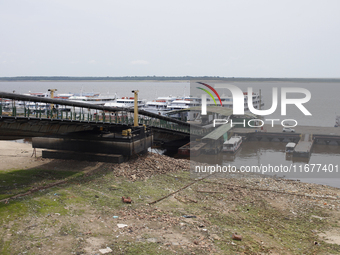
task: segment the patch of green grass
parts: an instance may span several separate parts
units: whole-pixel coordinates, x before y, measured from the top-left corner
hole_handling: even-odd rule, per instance
[[[268,205],[264,206],[255,206],[250,207],[248,206],[238,206],[236,212],[229,215],[214,213],[210,219],[212,223],[226,229],[232,230],[224,236],[224,241],[217,244],[222,250],[228,253],[237,252],[249,252],[256,253],[269,251],[271,246],[281,247],[283,250],[292,252],[295,254],[304,254],[308,253],[323,254],[323,252],[339,252],[340,248],[335,246],[324,243],[322,246],[316,246],[312,243],[318,238],[313,234],[312,230],[324,228],[325,222],[321,221],[311,223],[309,219],[312,214],[320,215],[321,211],[313,210],[307,214],[297,216],[288,218],[279,211]],[[231,245],[227,243],[232,241],[230,236],[234,232],[244,235],[242,242],[233,241],[237,245]],[[270,244],[266,243],[263,247],[259,241],[262,237],[265,240],[272,240]]]
[[[9,241],[4,242],[4,241],[0,239],[0,254],[5,255],[13,255],[11,247],[11,242]]]
[[[1,203],[0,204],[0,223],[5,223],[14,219],[27,216],[27,214],[29,211],[29,209],[26,204],[19,200],[15,201],[12,201],[7,204]]]
[[[183,183],[179,182],[171,184],[169,180],[171,177],[159,175],[145,181],[141,180],[138,180],[134,182],[129,181],[122,177],[118,178],[114,176],[112,172],[104,175],[103,177],[102,173],[97,174],[98,178],[94,178],[93,176],[89,177],[89,180],[85,181],[85,177],[79,182],[83,183],[79,186],[68,187],[68,190],[72,193],[76,195],[76,197],[72,197],[66,202],[68,203],[72,202],[77,203],[85,203],[90,204],[98,208],[105,206],[113,207],[118,209],[128,206],[121,202],[121,196],[130,197],[134,200],[131,205],[133,209],[141,204],[145,205],[147,203],[160,198],[182,187]],[[167,190],[163,188],[167,186]]]
[[[58,214],[65,215],[67,212],[68,211],[64,209],[65,204],[60,202],[57,198],[42,196],[44,197],[37,197],[31,202],[34,207],[35,205],[36,209],[36,213],[39,213],[40,215],[49,214],[60,213]]]
[[[174,252],[168,251],[163,248],[161,248],[159,244],[155,243],[139,242],[135,242],[137,243],[119,243],[119,244],[112,247],[110,248],[113,250],[113,254],[117,254],[118,255],[122,254],[141,255],[151,255],[162,254],[160,255],[174,254]]]
[[[34,187],[47,185],[54,182],[73,176],[75,176],[78,174],[76,172],[68,171],[55,171],[51,170],[31,169],[23,170],[1,171],[0,174],[0,200],[5,199],[20,193],[24,193]]]
[[[340,254],[340,247],[322,242],[320,246],[313,245],[314,241],[319,239],[311,230],[322,230],[327,226],[331,226],[326,221],[314,219],[311,223],[311,215],[316,215],[327,218],[328,214],[312,207],[301,214],[294,215],[272,207],[264,198],[258,197],[255,203],[251,204],[253,198],[240,195],[236,202],[229,199],[236,194],[224,193],[211,193],[207,194],[195,192],[198,184],[201,190],[212,189],[211,184],[201,181],[175,195],[197,199],[198,203],[189,202],[184,203],[168,198],[152,206],[161,209],[159,215],[165,212],[173,217],[181,217],[183,213],[198,216],[206,222],[207,228],[217,234],[222,239],[214,241],[215,245],[225,254],[251,254],[268,253],[273,250],[280,254],[323,254],[327,253]],[[69,177],[71,182],[42,191],[37,192],[29,196],[11,201],[7,204],[0,203],[0,226],[12,222],[10,233],[15,233],[16,228],[22,224],[26,216],[45,217],[49,214],[59,213],[63,216],[87,213],[89,209],[96,215],[105,216],[123,208],[137,209],[168,194],[181,188],[192,181],[188,172],[182,172],[163,175],[155,175],[145,181],[139,180],[133,182],[121,177],[117,178],[108,169],[102,168],[92,175],[87,176],[82,173],[56,171],[28,170],[16,170],[0,174],[0,180],[4,175],[6,183],[1,184],[4,191],[19,192],[39,184],[52,182]],[[109,247],[114,250],[113,254],[174,254],[174,251],[167,250],[163,245],[155,243],[126,241],[120,241]],[[59,235],[76,237],[79,233],[80,227],[75,223],[58,225],[56,221],[51,222],[49,217],[40,223],[46,227],[55,227]],[[12,254],[8,251],[14,252],[11,246],[11,242],[4,242],[0,232],[0,254]],[[244,238],[241,242],[233,241],[230,235],[235,232],[242,234]],[[130,196],[133,200],[132,205],[121,203],[121,196]],[[172,248],[179,254],[188,254],[188,250],[184,250],[180,247]],[[81,243],[73,243],[74,252],[81,250]],[[220,205],[230,210],[226,213],[218,209]],[[11,239],[18,241],[22,236],[14,234]],[[204,251],[195,250],[196,254],[204,254]],[[25,242],[27,242],[33,236],[27,236]],[[264,239],[264,246],[258,241]],[[145,239],[152,236],[142,235]],[[176,227],[172,228],[176,231],[181,231]],[[94,238],[100,235],[93,233]],[[40,240],[46,246],[46,241]],[[24,181],[23,175],[28,179]],[[67,207],[76,209],[64,209]],[[11,194],[0,194],[2,196]],[[232,246],[231,242],[237,244]]]

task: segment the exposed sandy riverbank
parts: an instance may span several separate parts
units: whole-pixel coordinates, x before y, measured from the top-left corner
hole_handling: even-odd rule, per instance
[[[21,143],[13,141],[0,141],[0,170],[17,169],[22,169],[34,167],[40,165],[41,161],[36,159],[34,155],[32,158],[33,149],[31,144],[25,143]],[[41,149],[37,149],[36,152],[37,157],[41,157]]]
[[[48,170],[82,171],[100,164],[101,163],[95,162],[89,162],[69,161],[61,160],[45,159],[41,158],[42,153],[42,149],[36,149],[35,154],[31,144],[12,141],[0,141],[0,171],[4,170],[15,169],[25,169],[40,168]]]

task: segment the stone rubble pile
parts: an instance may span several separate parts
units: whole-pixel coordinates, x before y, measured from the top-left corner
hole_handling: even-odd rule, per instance
[[[122,176],[133,181],[137,179],[146,179],[150,177],[155,174],[162,174],[179,171],[188,171],[190,167],[190,160],[172,158],[167,156],[149,152],[149,153],[138,157],[127,162],[122,163],[118,165],[113,165],[112,168],[113,171],[117,177]]]

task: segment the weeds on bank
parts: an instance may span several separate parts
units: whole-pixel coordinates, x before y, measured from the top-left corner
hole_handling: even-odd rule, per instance
[[[76,241],[68,249],[75,252],[83,249],[83,242],[79,239],[82,227],[75,223],[60,222],[59,218],[49,217],[57,213],[63,217],[86,214],[90,210],[102,215],[113,215],[115,211],[122,209],[132,210],[147,206],[146,204],[179,189],[191,181],[188,171],[169,174],[155,175],[146,180],[129,181],[121,177],[117,178],[111,170],[103,168],[91,175],[81,173],[62,171],[45,171],[40,169],[20,170],[7,171],[0,174],[0,180],[5,181],[0,184],[0,198],[7,198],[15,194],[29,190],[33,186],[45,185],[68,177],[70,182],[12,201],[8,204],[0,203],[0,254],[15,254],[27,249],[30,242],[34,247],[29,247],[32,251],[50,243],[38,234],[32,236],[19,233],[23,225],[29,225],[29,217],[42,218],[39,229],[53,229],[55,235],[73,237]],[[244,253],[249,254],[268,253],[273,250],[283,254],[318,254],[327,253],[340,254],[339,246],[318,241],[322,245],[314,245],[314,241],[318,240],[313,230],[322,230],[328,225],[327,221],[310,220],[311,215],[328,216],[318,208],[308,208],[304,214],[292,216],[271,206],[264,197],[258,196],[256,200],[251,194],[239,196],[237,200],[233,200],[234,194],[229,192],[221,193],[198,193],[196,184],[180,192],[180,196],[187,196],[198,202],[181,203],[174,199],[167,199],[154,206],[163,210],[157,214],[165,212],[175,217],[181,217],[185,214],[196,215],[208,224],[210,231],[218,235],[221,239],[212,241],[222,254]],[[112,245],[113,254],[173,254],[173,251],[168,251],[160,244],[156,243],[136,242],[130,240],[117,242]],[[233,241],[230,235],[235,232],[242,234],[244,238],[241,242]],[[134,200],[130,206],[121,202],[121,196],[129,196]],[[201,182],[199,187],[203,190],[210,189],[212,184]],[[177,247],[177,254],[187,254],[187,250]],[[196,255],[205,253],[195,248]],[[181,231],[174,226],[173,231]],[[98,236],[97,232],[92,236]]]

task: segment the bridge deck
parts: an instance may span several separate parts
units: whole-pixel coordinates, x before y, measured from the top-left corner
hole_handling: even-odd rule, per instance
[[[57,134],[84,131],[107,127],[112,127],[116,125],[124,125],[128,127],[133,126],[134,121],[133,116],[133,109],[129,108],[121,108],[102,106],[79,102],[65,100],[46,98],[40,98],[32,96],[0,92],[0,128],[3,139],[9,136],[20,138],[20,136],[33,136],[51,134]],[[138,123],[149,127],[180,134],[204,136],[209,131],[197,126],[175,119],[163,116],[142,110],[139,110],[139,116]],[[36,103],[34,110],[28,107],[32,101]],[[44,108],[38,108],[38,103],[45,103]],[[10,104],[5,104],[5,100],[10,100]],[[55,107],[50,109],[52,103]]]

